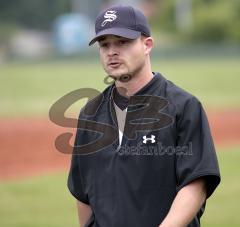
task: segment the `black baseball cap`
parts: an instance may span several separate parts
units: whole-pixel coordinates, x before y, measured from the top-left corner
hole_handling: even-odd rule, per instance
[[[90,41],[89,46],[93,44],[103,36],[108,35],[114,35],[123,37],[131,39],[135,39],[143,35],[149,37],[151,34],[147,19],[141,11],[131,6],[118,5],[107,9],[100,13],[96,19],[95,26],[95,30],[96,36]]]

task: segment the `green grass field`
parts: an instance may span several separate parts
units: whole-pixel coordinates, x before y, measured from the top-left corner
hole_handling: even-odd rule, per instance
[[[239,207],[240,201],[239,195],[240,189],[240,167],[239,163],[240,157],[240,147],[234,147],[221,150],[218,154],[219,162],[221,173],[222,181],[219,187],[213,197],[210,197],[209,201],[206,207],[206,212],[202,222],[204,227],[226,227],[230,226],[232,227],[236,227],[240,225]]]
[[[78,226],[75,200],[67,190],[66,181],[67,176],[66,173],[60,173],[58,174],[32,178],[20,181],[0,183],[0,226],[3,227],[63,227],[67,226],[76,227]],[[239,200],[240,184],[239,178],[240,176],[240,167],[239,163],[240,157],[239,147],[232,147],[232,148],[220,150],[218,154],[222,177],[222,181],[215,193],[209,200],[206,207],[206,211],[202,219],[202,227],[238,227],[240,223],[239,208],[240,198]]]
[[[0,70],[0,115],[4,116],[35,115],[47,115],[50,106],[58,99],[70,91],[80,88],[94,88],[102,91],[106,85],[102,82],[105,75],[100,65],[95,62],[75,62],[61,62],[49,63],[27,64],[9,64],[1,65]],[[227,58],[211,59],[205,58],[191,59],[185,59],[174,60],[153,60],[153,71],[160,71],[166,77],[195,95],[202,101],[205,106],[212,108],[220,108],[233,107],[235,108],[240,106],[240,89],[239,85],[240,81],[240,58]],[[84,103],[75,103],[76,107]]]

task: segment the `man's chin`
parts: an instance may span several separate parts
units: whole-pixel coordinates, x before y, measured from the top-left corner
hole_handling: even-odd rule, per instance
[[[130,74],[123,74],[119,75],[109,75],[109,77],[110,77],[116,81],[119,81],[124,83],[129,81],[132,77]]]

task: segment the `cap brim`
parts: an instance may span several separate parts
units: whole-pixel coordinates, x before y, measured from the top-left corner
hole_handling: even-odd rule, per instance
[[[123,28],[108,28],[110,29],[106,29],[100,32],[89,42],[89,46],[90,46],[100,39],[102,37],[108,35],[113,35],[122,37],[130,39],[135,39],[141,36],[141,32],[129,29]]]

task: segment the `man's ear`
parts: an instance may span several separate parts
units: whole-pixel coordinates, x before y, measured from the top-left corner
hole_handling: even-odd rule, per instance
[[[143,39],[145,51],[146,54],[150,54],[151,51],[153,47],[154,43],[154,41],[152,37],[143,37]]]

